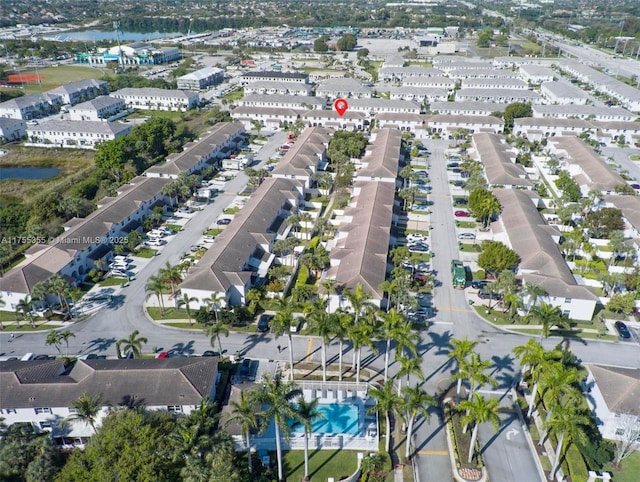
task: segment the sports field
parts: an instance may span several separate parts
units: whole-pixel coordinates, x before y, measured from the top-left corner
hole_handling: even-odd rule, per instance
[[[93,68],[89,66],[69,65],[63,65],[56,67],[49,67],[36,70],[31,70],[11,75],[25,77],[25,82],[30,82],[24,84],[24,90],[25,94],[43,92],[68,83],[80,80],[93,78],[106,80],[111,72],[107,69],[101,68]],[[39,82],[37,76],[41,77]]]

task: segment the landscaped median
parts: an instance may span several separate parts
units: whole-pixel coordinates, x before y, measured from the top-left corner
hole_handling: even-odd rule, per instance
[[[463,433],[462,413],[455,408],[453,399],[447,398],[444,402],[445,411],[446,433],[447,442],[453,471],[454,479],[460,482],[471,481],[483,481],[488,480],[488,474],[486,469],[483,464],[482,458],[479,452],[479,442],[475,440],[473,452],[474,456],[469,463],[468,458],[472,436],[472,432],[468,430]]]

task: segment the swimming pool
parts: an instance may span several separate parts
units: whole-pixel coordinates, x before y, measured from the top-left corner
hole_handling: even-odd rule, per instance
[[[313,428],[312,432],[316,434],[349,434],[356,435],[360,434],[358,405],[344,404],[332,403],[334,404],[318,404],[318,411],[322,413],[325,417],[320,417],[312,421]],[[296,424],[291,431],[295,433],[300,433],[304,432],[304,425]]]

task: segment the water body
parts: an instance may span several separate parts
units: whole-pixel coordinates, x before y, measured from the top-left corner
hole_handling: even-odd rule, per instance
[[[61,170],[53,167],[17,167],[13,168],[9,167],[10,168],[0,168],[0,181],[12,179],[39,180],[48,179],[60,174]]]
[[[90,30],[84,31],[68,32],[62,33],[58,36],[59,40],[70,41],[90,41],[92,42],[104,40],[116,40],[116,35],[114,31]],[[125,32],[120,32],[120,41],[141,41],[166,38],[180,36],[184,35],[177,32],[168,33],[166,32],[154,32],[144,33],[123,31]]]

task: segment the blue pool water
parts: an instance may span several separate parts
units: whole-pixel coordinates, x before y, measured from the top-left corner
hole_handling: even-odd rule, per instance
[[[336,404],[318,404],[318,409],[325,417],[313,420],[313,433],[318,434],[349,434],[356,435],[360,433],[358,407],[355,405],[334,403]],[[293,427],[292,432],[296,433],[300,433],[304,432],[304,427],[299,424]]]

